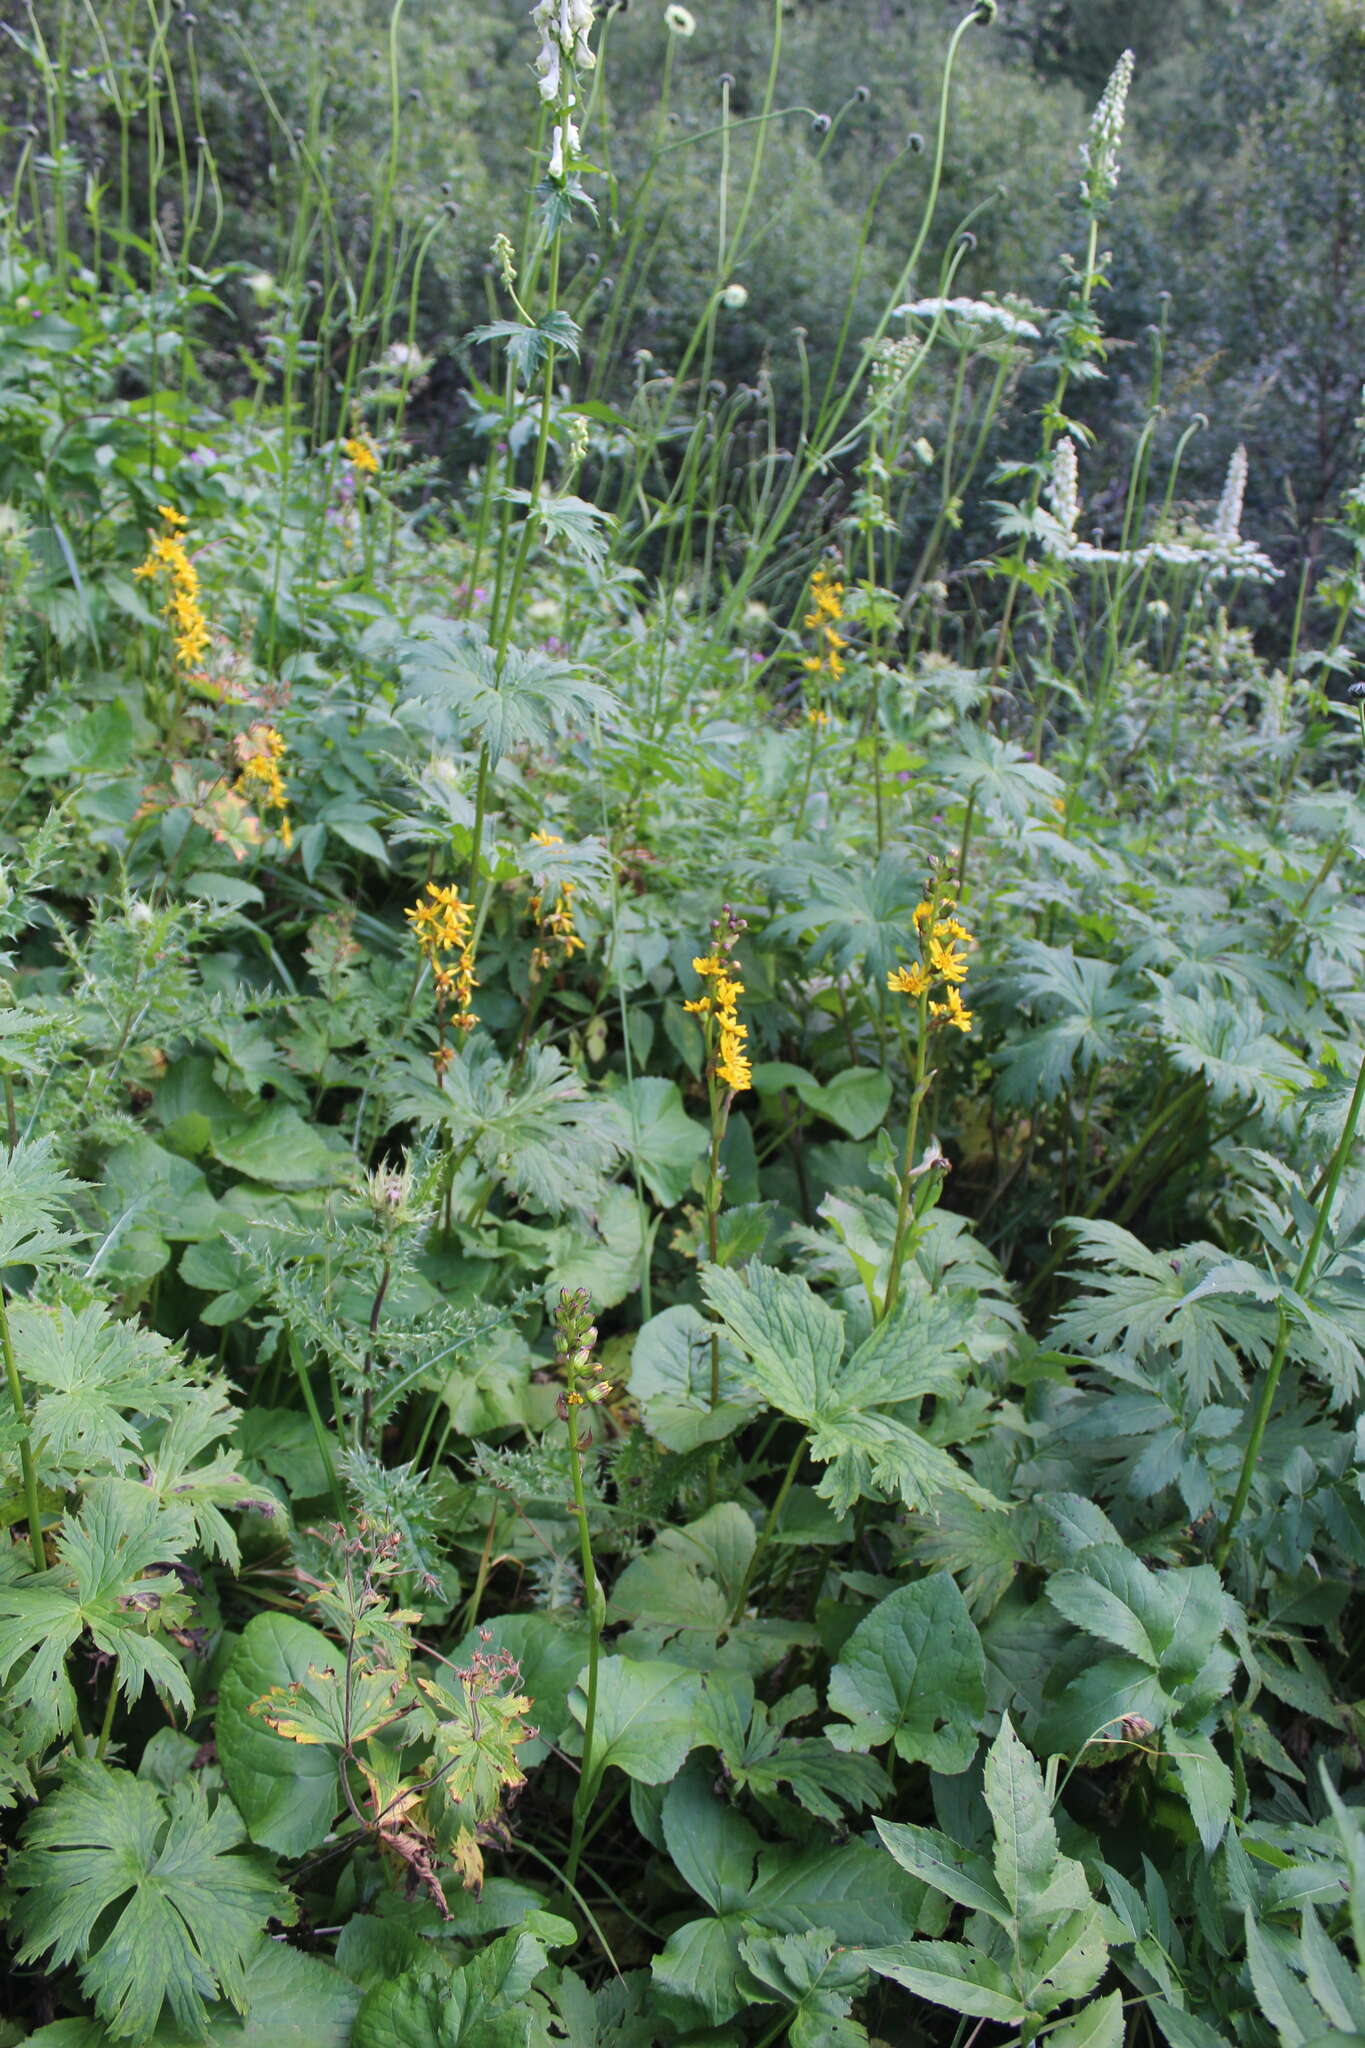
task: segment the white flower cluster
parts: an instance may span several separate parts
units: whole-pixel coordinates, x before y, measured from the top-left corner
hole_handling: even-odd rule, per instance
[[[1048,494],[1054,515],[1064,542],[1073,542],[1080,508],[1077,453],[1074,441],[1065,436],[1058,444],[1054,452],[1052,475]],[[1051,552],[1063,552],[1062,541],[1053,539]]]
[[[577,100],[573,87],[574,69],[591,69],[597,60],[588,40],[594,21],[593,0],[537,0],[531,16],[542,37],[536,63],[541,99],[556,106],[560,117],[553,124],[548,176],[552,182],[563,183],[569,175],[580,150],[579,132],[570,115]]]
[[[577,156],[580,146],[579,130],[567,114],[564,121],[555,123],[552,132],[551,151],[547,172],[548,177],[555,182],[562,182],[567,175],[568,164]]]
[[[1119,178],[1119,147],[1122,136],[1127,98],[1133,75],[1134,57],[1131,49],[1126,49],[1118,60],[1092,117],[1089,134],[1080,152],[1084,173],[1081,183],[1082,198],[1095,209],[1111,200]]]
[[[1248,468],[1245,446],[1239,445],[1231,457],[1223,489],[1211,530],[1216,540],[1235,543],[1239,537]]]
[[[961,325],[983,329],[1012,340],[1035,340],[1040,338],[1040,330],[1035,323],[1007,307],[966,297],[929,297],[904,304],[894,310],[901,315],[925,321],[948,320]]]
[[[911,372],[920,356],[922,344],[916,336],[884,338],[871,347],[870,381],[873,398],[879,401],[888,398]]]
[[[1230,462],[1220,501],[1211,528],[1178,538],[1159,538],[1135,548],[1113,549],[1076,539],[1075,530],[1080,513],[1077,454],[1074,442],[1067,436],[1056,446],[1048,495],[1053,513],[1043,540],[1047,552],[1070,562],[1135,569],[1151,566],[1194,569],[1213,580],[1234,577],[1269,583],[1281,573],[1267,556],[1238,534],[1248,469],[1246,452],[1239,446]]]
[[[582,69],[591,69],[597,60],[588,40],[594,18],[593,0],[538,0],[532,11],[532,20],[541,33],[541,47],[536,60],[540,95],[545,102],[554,102],[561,98],[564,60]],[[574,104],[571,92],[566,104]]]

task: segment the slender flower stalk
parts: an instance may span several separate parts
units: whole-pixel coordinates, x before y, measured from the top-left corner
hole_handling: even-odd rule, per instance
[[[700,1016],[704,1036],[709,1108],[710,1135],[704,1205],[708,1260],[715,1264],[719,1255],[719,1220],[725,1188],[720,1156],[734,1096],[752,1087],[752,1072],[746,1049],[747,1027],[738,1019],[737,998],[745,992],[732,954],[747,923],[726,903],[712,926],[711,952],[693,959],[693,967],[704,983],[703,995],[684,1004],[685,1011]],[[711,1330],[709,1406],[714,1411],[721,1403],[719,1332]],[[708,1491],[714,1501],[717,1461],[712,1458]]]
[[[965,949],[974,943],[972,935],[955,915],[956,901],[935,884],[914,911],[912,924],[920,956],[909,965],[888,971],[887,988],[915,1001],[915,1053],[888,1285],[879,1321],[892,1313],[899,1296],[903,1263],[911,1247],[912,1228],[939,1184],[945,1163],[936,1149],[921,1163],[917,1151],[921,1109],[934,1073],[928,1067],[928,1052],[932,1031],[947,1026],[969,1035],[975,1016],[964,1005],[961,992],[969,968]]]
[[[270,724],[257,721],[236,738],[234,744],[240,768],[234,787],[235,793],[254,805],[278,813],[277,829],[284,847],[289,850],[293,843],[292,825],[288,813],[288,796],[281,766],[288,749],[281,734]]]
[[[37,1481],[30,1429],[14,1352],[5,1293],[0,1287],[0,1351],[3,1355],[4,1372],[16,1421],[25,1509],[34,1569],[41,1572],[46,1564]]]
[[[598,1333],[591,1320],[591,1304],[586,1290],[561,1290],[554,1317],[557,1339],[556,1365],[564,1375],[564,1390],[558,1401],[559,1415],[567,1425],[574,1512],[578,1520],[581,1566],[589,1636],[583,1742],[579,1779],[573,1806],[570,1844],[565,1867],[566,1882],[572,1886],[577,1875],[586,1821],[595,1796],[594,1745],[601,1630],[605,1614],[605,1601],[596,1575],[583,1469],[583,1452],[591,1447],[591,1434],[579,1436],[579,1411],[602,1401],[611,1392],[611,1381],[598,1377],[593,1355]]]
[[[472,1009],[473,991],[478,985],[475,975],[475,942],[471,907],[455,886],[427,883],[422,897],[405,911],[419,955],[431,971],[437,1007],[438,1043],[432,1058],[439,1086],[454,1058],[454,1048],[445,1038],[448,1024],[462,1035],[473,1030],[479,1019]]]

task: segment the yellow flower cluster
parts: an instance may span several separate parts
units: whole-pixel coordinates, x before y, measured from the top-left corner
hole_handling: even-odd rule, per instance
[[[551,969],[556,963],[563,964],[577,951],[583,950],[583,942],[577,931],[573,908],[576,883],[565,879],[559,885],[554,899],[547,910],[542,891],[537,891],[531,898],[531,913],[540,926],[539,938],[531,953],[532,979]],[[559,846],[563,843],[559,837],[543,830],[531,834],[531,843],[541,847]]]
[[[158,506],[163,529],[151,539],[148,556],[133,572],[136,578],[147,580],[166,578],[169,592],[160,614],[174,627],[176,663],[187,672],[196,668],[210,645],[208,626],[199,601],[199,577],[187,553],[182,533],[189,526],[186,518],[170,505]]]
[[[472,907],[463,901],[456,886],[427,883],[424,897],[405,911],[418,951],[431,968],[440,1017],[443,1025],[449,1008],[454,1010],[450,1020],[459,1032],[470,1032],[479,1021],[472,1009],[472,994],[478,984],[474,974],[475,957],[472,939]],[[449,1063],[449,1054],[437,1060],[438,1072]]]
[[[287,744],[281,734],[269,723],[255,722],[233,742],[241,768],[234,786],[236,793],[258,809],[273,809],[279,813],[278,830],[284,846],[289,849],[293,842],[292,826],[288,814],[288,799],[281,764],[287,751]]]
[[[684,1009],[714,1021],[718,1038],[715,1066],[716,1075],[728,1089],[738,1093],[752,1086],[751,1068],[745,1049],[748,1028],[739,1020],[736,1007],[737,999],[744,992],[743,983],[730,970],[732,965],[719,945],[712,953],[692,959],[693,970],[709,985],[701,998],[684,1003]]]
[[[364,475],[377,474],[380,468],[378,453],[368,437],[352,436],[342,440],[341,449],[357,472]]]
[[[821,566],[816,569],[811,578],[812,609],[805,615],[804,624],[809,630],[820,633],[820,649],[805,658],[803,666],[812,676],[827,672],[835,681],[842,677],[845,667],[841,653],[849,642],[837,629],[843,615],[844,585]]]
[[[922,957],[908,967],[891,970],[886,978],[889,989],[918,999],[941,986],[943,997],[928,1003],[929,1015],[969,1034],[974,1022],[973,1013],[964,1006],[960,990],[969,969],[964,948],[974,943],[972,935],[951,912],[956,908],[954,899],[945,897],[922,901],[914,911],[913,922]]]

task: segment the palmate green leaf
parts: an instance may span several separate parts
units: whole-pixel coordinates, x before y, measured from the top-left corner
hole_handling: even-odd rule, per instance
[[[1172,985],[1155,976],[1157,1012],[1169,1054],[1180,1071],[1204,1076],[1215,1104],[1249,1100],[1277,1120],[1314,1084],[1313,1069],[1263,1030],[1259,1008],[1249,999],[1233,1002],[1216,997],[1204,988],[1189,996],[1177,993]]]
[[[400,643],[399,658],[403,679],[403,703],[422,716],[433,739],[483,742],[493,762],[519,743],[541,746],[570,729],[612,724],[618,712],[617,701],[606,688],[580,675],[571,665],[541,653],[510,648],[502,659],[475,628],[428,616],[418,621],[416,635]]]
[[[8,1705],[34,1717],[34,1725],[61,1734],[75,1725],[77,1701],[65,1664],[70,1650],[87,1631],[98,1649],[115,1659],[114,1681],[131,1701],[137,1699],[147,1683],[189,1712],[194,1697],[180,1662],[153,1631],[185,1622],[191,1607],[174,1576],[151,1569],[170,1565],[192,1545],[194,1525],[188,1512],[164,1509],[150,1493],[133,1483],[110,1478],[91,1486],[78,1514],[67,1521],[57,1542],[59,1562],[51,1569],[0,1585],[0,1679],[9,1681]]]
[[[471,1143],[484,1170],[496,1174],[509,1193],[552,1215],[590,1208],[604,1189],[604,1178],[623,1152],[620,1124],[609,1102],[590,1099],[584,1081],[554,1046],[534,1046],[513,1073],[490,1040],[480,1034],[473,1037],[446,1073],[444,1089],[435,1088],[428,1068],[415,1062],[399,1067],[391,1099],[392,1113],[448,1129],[456,1146]]]
[[[77,1963],[83,1987],[114,2039],[145,2044],[165,2007],[180,2027],[197,2038],[205,2032],[207,2001],[220,1996],[242,2011],[247,2005],[245,1966],[261,1943],[267,1920],[292,1921],[297,1910],[290,1895],[251,1854],[236,1853],[245,1836],[240,1819],[226,1798],[210,1805],[201,1787],[191,1779],[163,1794],[149,1782],[85,1759],[71,1766],[64,1784],[39,1807],[26,1826],[23,1848],[10,1865],[10,1881],[21,1896],[14,1915],[22,1961],[46,1955],[57,1968]]]
[[[602,509],[573,494],[544,493],[534,500],[527,489],[516,487],[498,492],[499,501],[523,505],[540,525],[546,538],[564,540],[571,553],[599,571],[606,563],[608,542],[617,522]]]
[[[811,963],[831,962],[834,971],[881,983],[889,969],[901,963],[910,947],[911,918],[922,892],[922,872],[901,854],[887,852],[869,869],[864,863],[845,871],[833,868],[827,856],[791,857],[769,871],[767,878],[775,893],[802,906],[777,918],[767,929],[774,940],[807,939]]]
[[[1102,1220],[1067,1218],[1058,1226],[1077,1237],[1077,1257],[1106,1270],[1082,1275],[1087,1288],[1053,1326],[1049,1337],[1058,1347],[1091,1346],[1100,1354],[1117,1350],[1133,1357],[1148,1346],[1170,1350],[1177,1373],[1197,1402],[1206,1400],[1221,1387],[1241,1390],[1243,1357],[1264,1364],[1273,1348],[1277,1320],[1274,1285],[1208,1243],[1187,1244],[1174,1253],[1154,1253],[1121,1226]]]
[[[168,1510],[179,1510],[192,1518],[197,1546],[235,1568],[239,1561],[238,1541],[222,1510],[251,1511],[270,1517],[278,1512],[278,1503],[271,1493],[251,1484],[221,1449],[205,1463],[205,1454],[235,1430],[237,1415],[216,1385],[201,1390],[173,1415],[157,1439],[155,1431],[145,1431],[141,1483]]]
[[[825,1732],[837,1748],[863,1750],[889,1743],[900,1759],[925,1762],[942,1775],[965,1770],[976,1749],[977,1732],[986,1705],[984,1652],[961,1594],[947,1573],[936,1573],[892,1593],[858,1624],[844,1646],[829,1678],[830,1711],[845,1716],[851,1725],[831,1724]]]
[[[1003,739],[983,725],[963,724],[956,730],[956,747],[936,756],[934,770],[943,784],[958,791],[963,798],[972,797],[979,812],[1018,829],[1032,813],[1046,811],[1064,792],[1064,786],[1053,772],[1033,761],[1017,742]]]
[[[458,1968],[411,1970],[368,1991],[362,2002],[351,2039],[351,2048],[528,2048],[536,2015],[527,1998],[533,1983],[548,1962],[547,1946],[531,1932],[504,1933]],[[566,1942],[574,1933],[565,1922],[558,1922]]]
[[[703,1269],[702,1291],[750,1359],[748,1378],[769,1404],[803,1423],[809,1432],[809,1456],[829,1467],[817,1490],[842,1514],[867,1495],[898,1498],[910,1509],[929,1508],[942,1493],[958,1492],[989,1505],[992,1499],[944,1450],[930,1443],[895,1410],[925,1393],[948,1394],[961,1382],[966,1316],[961,1305],[937,1297],[908,1296],[847,1361],[843,1360],[844,1319],[799,1278],[753,1261],[741,1275],[713,1265]]]
[[[467,338],[470,343],[502,342],[520,381],[531,382],[551,349],[562,350],[577,360],[581,342],[581,331],[570,315],[559,309],[551,309],[531,324],[512,320],[500,320],[472,329]]]
[[[790,2048],[866,2048],[868,2037],[864,2028],[849,2017],[852,2001],[864,1986],[869,1973],[856,1952],[838,1946],[829,1929],[819,1928],[773,1937],[756,1934],[740,1942],[740,1955],[753,1983],[744,1985],[756,2002],[779,2001],[793,2008],[786,2037]]]
[[[998,1093],[1006,1104],[1028,1104],[1054,1100],[1073,1079],[1120,1055],[1126,1024],[1130,1030],[1134,1021],[1134,990],[1117,980],[1117,968],[1104,960],[1075,956],[1069,947],[1051,948],[1034,940],[1021,943],[1008,982],[1010,991],[1035,1006],[1048,1021],[1010,1039],[999,1057],[1001,1076]]]
[[[164,1338],[134,1322],[114,1321],[100,1302],[78,1309],[19,1304],[11,1311],[11,1330],[21,1378],[39,1389],[30,1420],[40,1464],[64,1475],[126,1470],[135,1461],[141,1436],[139,1417],[166,1418],[204,1398],[176,1349]]]
[[[80,1188],[54,1161],[54,1138],[22,1139],[12,1151],[0,1154],[0,1270],[17,1265],[33,1266],[40,1272],[50,1266],[60,1251],[77,1240],[77,1233],[65,1229],[62,1222]]]

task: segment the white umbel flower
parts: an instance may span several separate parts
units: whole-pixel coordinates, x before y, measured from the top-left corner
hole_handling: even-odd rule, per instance
[[[1126,49],[1117,62],[1092,116],[1088,137],[1080,151],[1083,168],[1081,191],[1083,199],[1097,210],[1112,198],[1119,176],[1119,148],[1123,131],[1126,102],[1133,75],[1134,57],[1131,49]]]

